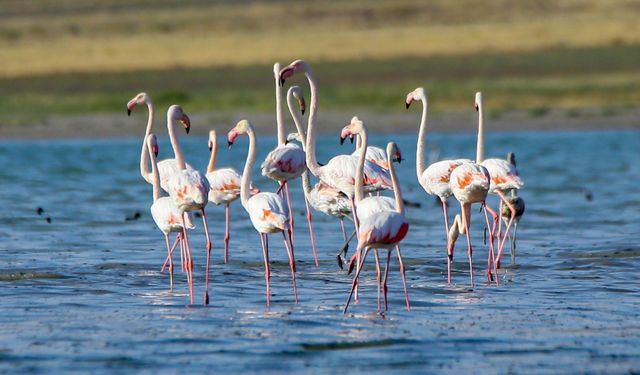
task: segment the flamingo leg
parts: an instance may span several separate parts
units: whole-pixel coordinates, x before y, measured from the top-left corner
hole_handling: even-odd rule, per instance
[[[320,267],[319,266],[316,245],[315,240],[315,236],[313,227],[312,222],[312,218],[311,209],[308,201],[305,196],[305,201],[307,213],[307,219],[309,228],[310,238],[312,249],[313,254],[316,268]]]
[[[376,270],[377,292],[377,302],[378,312],[382,311],[381,310],[381,271],[379,259],[378,248],[374,249],[374,256],[376,263]]]
[[[387,295],[388,289],[387,284],[388,272],[390,267],[390,263],[391,251],[388,251],[387,254],[385,269],[382,284],[383,282],[384,303],[386,312],[388,309],[388,302]]]
[[[267,303],[267,307],[271,306],[270,305],[270,270],[268,250],[268,236],[264,233],[260,233],[261,242],[263,251],[264,262],[265,270],[266,292]]]
[[[449,226],[448,221],[448,203],[446,199],[441,198],[445,228],[445,238],[448,243]],[[448,281],[449,285],[451,282],[451,269],[453,257],[453,248],[450,252],[447,246],[447,259]]]
[[[356,231],[354,230],[348,239],[346,239],[337,256],[338,264],[342,270],[343,266],[344,260],[347,254],[349,243],[356,235]],[[354,256],[353,255],[348,265],[348,269],[347,271],[349,274],[352,270],[354,258]]]
[[[172,262],[172,255],[174,251],[178,244],[179,243],[181,244],[180,238],[180,234],[178,233],[174,242],[170,249],[168,246],[168,256],[166,257],[161,269],[161,273],[164,273],[167,266],[168,266],[171,260],[171,264]],[[168,238],[168,233],[167,236]]]
[[[345,227],[344,219],[341,216],[340,220],[341,226],[343,237],[343,242],[347,242],[346,228]]]
[[[504,246],[507,237],[506,235],[509,231],[514,220],[516,214],[515,209],[512,204],[508,202],[508,201],[504,195],[501,191],[496,191],[500,197],[501,201],[505,203],[510,210],[511,214],[509,221],[505,230],[505,235],[502,241],[500,241],[500,238],[498,239],[499,243],[498,254],[496,260],[495,259],[496,264],[499,264]]]
[[[410,311],[411,309],[408,293],[408,291],[405,272],[406,270],[402,257],[399,245],[396,245],[396,249],[400,267],[400,271],[403,283],[404,292],[407,311]]]
[[[468,253],[470,273],[470,279],[471,287],[474,287],[473,274],[473,264],[472,251],[472,247],[469,228],[470,216],[471,212],[470,211],[470,203],[461,204],[462,208],[462,218],[464,227],[465,227],[468,246]]]
[[[208,292],[209,286],[210,262],[210,258],[212,245],[209,233],[206,215],[204,208],[201,208],[201,210],[203,221],[205,232],[207,239],[206,251],[207,251],[206,267],[205,284],[204,301],[204,305],[209,305],[209,296]]]
[[[224,251],[224,263],[226,264],[228,261],[228,254],[230,235],[230,208],[229,204],[226,204],[225,209],[225,233],[224,242],[225,246]]]
[[[289,235],[291,243],[293,244],[294,240],[294,217],[291,200],[290,195],[290,191],[288,181],[284,181],[285,186],[284,187],[286,195],[286,199],[289,212],[289,218],[290,222]]]
[[[170,290],[173,291],[173,264],[171,255],[172,251],[170,244],[169,233],[165,233],[165,242],[167,247],[169,263],[170,275]],[[165,267],[163,266],[162,271]],[[177,240],[176,238],[176,242],[177,244]],[[174,246],[175,248],[175,243]]]
[[[357,286],[357,282],[360,272],[362,269],[362,267],[358,267],[357,271],[354,277],[351,288],[343,313],[346,314],[348,308],[351,300],[354,294],[354,292]],[[361,261],[364,262],[368,253],[370,249],[371,248],[366,248],[364,255]],[[358,246],[357,253],[361,252],[362,248],[361,246]]]
[[[194,305],[194,300],[193,277],[193,263],[191,255],[190,246],[187,232],[186,217],[187,213],[185,211],[182,216],[183,224],[183,229],[185,245],[185,254],[186,266],[189,287],[190,299],[190,303]]]
[[[285,247],[287,251],[289,258],[289,262],[292,276],[293,284],[294,299],[296,304],[298,303],[298,298],[296,278],[296,272],[295,259],[293,251],[293,245],[289,236],[287,239],[287,235],[284,230],[282,233],[283,235]]]
[[[489,246],[489,250],[487,268],[487,274],[488,282],[493,281],[493,276],[491,272],[491,268],[493,265],[495,276],[496,286],[499,286],[499,279],[495,265],[495,254],[493,245],[494,241],[495,222],[497,213],[493,210],[484,202],[484,214],[486,222],[488,229],[490,226],[487,212],[491,213],[494,219],[493,227],[491,226]]]

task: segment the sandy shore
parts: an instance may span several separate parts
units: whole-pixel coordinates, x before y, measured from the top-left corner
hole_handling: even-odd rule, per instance
[[[52,115],[33,125],[11,126],[0,126],[0,139],[21,139],[76,138],[96,137],[103,138],[115,137],[140,136],[146,123],[146,111],[139,111],[128,117],[124,114]],[[487,116],[487,131],[576,130],[640,129],[640,107],[611,115],[600,109],[583,110],[569,114],[566,110],[552,110],[540,115],[534,115],[526,111],[512,111],[503,113],[498,116]],[[349,121],[353,115],[357,115],[366,122],[370,131],[391,133],[416,132],[420,122],[420,108],[412,108],[404,113],[378,113],[359,110],[347,111],[321,111],[318,116],[319,132],[324,133],[336,132]],[[204,135],[213,127],[222,133],[233,127],[236,121],[242,118],[247,118],[251,120],[259,133],[275,133],[275,115],[271,113],[214,112],[189,114],[192,120],[191,134]],[[429,115],[429,130],[441,132],[472,132],[476,130],[477,116],[474,111],[462,112],[434,113]],[[156,119],[156,126],[166,123],[163,116]],[[293,127],[291,121],[287,118],[291,131]]]

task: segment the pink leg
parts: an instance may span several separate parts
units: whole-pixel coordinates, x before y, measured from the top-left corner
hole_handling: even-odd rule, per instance
[[[387,251],[387,257],[384,274],[383,281],[382,280],[383,285],[384,301],[385,307],[385,311],[389,310],[388,309],[388,303],[387,294],[388,290],[387,283],[388,274],[390,263],[391,251]]]
[[[166,268],[169,264],[173,265],[172,259],[172,255],[175,249],[180,242],[181,245],[180,234],[178,233],[175,240],[173,245],[169,248],[167,249],[169,250],[168,255],[165,260],[163,264],[161,269],[161,273],[164,273]],[[167,238],[168,240],[168,236],[167,234]],[[172,267],[169,268],[172,269]]]
[[[351,299],[352,298],[357,285],[357,281],[361,270],[362,270],[362,267],[358,267],[358,269],[354,277],[351,288],[349,296],[344,309],[343,313],[346,314],[348,308],[350,303]],[[360,263],[362,262],[363,263],[370,249],[371,248],[367,248],[362,259]],[[360,253],[362,249],[360,245],[355,252]]]
[[[266,233],[260,233],[261,242],[262,244],[264,261],[265,271],[266,290],[267,306],[268,308],[270,305],[270,269],[268,251],[268,238]]]
[[[309,229],[311,245],[315,263],[316,268],[320,267],[319,266],[316,245],[315,240],[315,236],[312,223],[312,218],[311,209],[308,201],[305,197],[305,201],[307,213],[307,218]]]
[[[290,191],[288,181],[283,182],[285,185],[286,199],[288,207],[289,213],[290,226],[289,230],[289,234],[292,244],[294,241],[294,214],[292,208],[292,204],[290,196]]]
[[[206,249],[207,253],[206,266],[205,284],[204,301],[204,305],[209,305],[209,296],[208,292],[209,286],[210,262],[210,258],[212,245],[211,242],[208,227],[206,216],[204,208],[201,209],[201,210],[205,232],[207,239],[207,244]]]
[[[224,245],[225,243],[224,254],[224,263],[226,264],[228,261],[228,252],[230,236],[230,208],[229,204],[226,204],[225,209],[225,219],[226,221],[225,230]]]
[[[355,203],[355,198],[353,195],[350,199],[351,202],[352,212],[354,220],[354,224],[356,232],[356,239],[359,239],[359,221],[357,215]],[[352,263],[355,256],[356,262],[356,271],[359,272],[360,268],[361,251],[357,251],[350,259],[350,263]],[[355,290],[355,294],[354,303],[358,303],[359,298],[358,297],[358,291],[357,278],[356,281]]]
[[[382,311],[381,310],[381,271],[379,259],[378,249],[374,249],[374,255],[376,263],[376,270],[377,292],[377,296],[378,312]]]
[[[340,220],[341,226],[343,237],[343,242],[346,242],[347,240],[346,230],[345,228],[344,219],[341,218]]]
[[[448,243],[449,226],[448,221],[448,203],[446,199],[441,198],[445,228],[445,238]],[[448,245],[447,248],[447,262],[448,280],[448,284],[451,284],[451,269],[453,257],[453,246],[450,250]]]
[[[489,221],[487,213],[488,211],[492,215],[493,219],[493,224],[492,229],[490,235],[489,258],[488,262],[489,262],[487,271],[490,275],[490,268],[493,264],[494,273],[496,278],[496,286],[499,286],[499,278],[495,261],[495,255],[494,246],[492,246],[494,239],[494,235],[496,224],[496,220],[499,220],[496,212],[488,206],[485,201],[484,205],[485,209],[485,218],[488,227],[489,225]]]
[[[193,263],[191,255],[190,246],[187,231],[186,221],[186,217],[187,213],[185,212],[182,217],[183,221],[183,229],[185,245],[185,253],[186,267],[189,286],[190,299],[190,303],[194,305],[194,300],[193,277]]]
[[[506,242],[507,237],[516,214],[515,209],[512,204],[508,202],[508,201],[504,195],[501,191],[496,191],[500,197],[501,201],[505,203],[510,210],[511,214],[509,221],[505,230],[505,234],[502,240],[498,239],[499,243],[498,254],[496,260],[496,265],[498,265],[500,261],[504,246]]]
[[[470,203],[466,203],[462,205],[462,209],[463,223],[465,227],[468,246],[468,253],[470,272],[470,277],[471,287],[474,287],[473,274],[473,268],[472,247],[470,235],[470,227],[469,223],[470,219]]]
[[[173,291],[173,264],[171,255],[172,253],[172,249],[170,246],[169,233],[165,233],[165,242],[167,247],[169,264],[170,276],[170,290]],[[164,265],[162,269],[164,272]],[[176,240],[176,245],[177,243],[177,238]],[[173,249],[174,247],[175,249],[175,243],[174,245]]]
[[[284,242],[289,258],[289,262],[292,275],[294,297],[295,303],[298,303],[298,298],[296,278],[296,272],[295,259],[293,251],[293,246],[291,243],[291,237],[287,238],[287,236],[284,231],[282,233],[284,238]]]
[[[396,249],[400,267],[400,271],[403,283],[405,298],[406,305],[407,311],[410,311],[411,309],[408,293],[405,271],[406,270],[404,264],[401,254],[399,245],[396,245]]]

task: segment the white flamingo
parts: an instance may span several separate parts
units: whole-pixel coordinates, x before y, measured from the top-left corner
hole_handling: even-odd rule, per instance
[[[151,174],[153,189],[153,203],[150,208],[151,214],[154,221],[160,230],[164,234],[167,251],[167,257],[169,265],[170,277],[170,289],[173,290],[173,270],[172,253],[179,242],[181,242],[180,238],[181,234],[184,230],[182,219],[182,212],[171,197],[166,196],[162,196],[156,158],[158,151],[157,140],[155,135],[152,133],[148,135],[146,142],[149,157],[150,157],[152,169]],[[170,233],[177,233],[176,240],[172,246],[170,246]],[[187,217],[186,224],[188,229],[194,228],[188,216]]]
[[[418,181],[423,188],[428,194],[438,196],[442,205],[445,229],[445,238],[448,238],[449,229],[448,216],[448,199],[453,193],[449,183],[451,174],[454,169],[465,162],[470,162],[469,159],[442,160],[431,164],[427,167],[425,165],[425,143],[427,128],[428,94],[421,86],[406,95],[406,108],[408,109],[413,101],[421,101],[423,105],[418,137],[417,143],[416,160],[416,170]],[[453,259],[453,254],[448,252],[447,259],[448,283],[451,283],[451,263]]]
[[[230,204],[240,197],[241,175],[234,169],[229,167],[216,169],[217,151],[217,135],[215,130],[210,130],[208,144],[210,152],[210,157],[205,176],[209,182],[210,188],[208,195],[209,202],[219,205],[225,204],[225,212],[224,263],[228,263],[228,252],[230,236]],[[260,190],[251,188],[251,194],[256,194]]]
[[[249,191],[250,187],[251,173],[255,160],[256,148],[256,136],[252,124],[246,120],[240,120],[228,134],[228,142],[230,147],[238,135],[247,134],[249,138],[249,149],[242,177],[241,188],[241,201],[244,208],[249,213],[252,224],[261,237],[264,260],[267,301],[267,306],[270,306],[270,269],[268,251],[268,234],[282,232],[286,249],[289,257],[289,261],[293,282],[294,301],[298,303],[295,269],[295,260],[293,246],[288,235],[289,223],[288,212],[285,208],[283,200],[278,194],[267,192],[261,192],[251,197]]]
[[[357,215],[354,208],[354,178],[358,162],[357,158],[350,155],[340,155],[333,157],[324,167],[318,164],[315,153],[316,121],[318,102],[317,82],[309,65],[304,60],[296,60],[280,71],[280,83],[284,84],[287,79],[295,74],[304,73],[310,85],[311,96],[307,130],[306,149],[306,164],[310,171],[323,182],[341,191],[350,198],[352,205],[352,211],[356,228],[358,227]],[[364,168],[364,188],[367,193],[391,188],[390,176],[386,170],[366,160]]]
[[[351,290],[344,311],[346,313],[351,299],[357,287],[359,275],[369,250],[383,248],[388,250],[387,261],[383,283],[385,298],[385,308],[387,308],[387,279],[391,250],[395,247],[398,255],[405,293],[406,307],[410,311],[410,304],[408,296],[403,262],[398,244],[407,234],[409,225],[404,215],[404,205],[400,188],[392,161],[393,155],[400,155],[395,143],[390,142],[386,148],[395,198],[390,208],[388,202],[391,198],[383,197],[372,197],[364,198],[361,179],[356,177],[356,205],[361,222],[358,231],[358,245],[356,253],[358,263]],[[357,173],[360,174],[364,166],[367,140],[366,135],[366,128],[363,122],[354,117],[349,125],[343,128],[341,135],[341,139],[354,134],[358,134],[362,140]],[[380,310],[380,298],[378,293],[378,309]],[[364,256],[359,256],[364,249]],[[378,288],[380,283],[378,275]],[[379,266],[377,268],[379,275]]]
[[[177,105],[172,105],[167,112],[167,124],[170,140],[174,151],[176,172],[172,173],[165,172],[166,180],[166,190],[183,212],[183,221],[186,220],[187,212],[198,210],[202,213],[204,227],[207,240],[206,250],[207,254],[204,301],[205,305],[209,303],[209,296],[208,291],[211,244],[205,211],[204,209],[208,201],[209,183],[202,173],[196,170],[187,168],[183,153],[174,130],[174,122],[178,121],[182,123],[188,133],[190,126],[190,120],[181,107]],[[184,237],[187,256],[187,269],[191,275],[190,286],[191,301],[193,304],[193,279],[192,272],[193,268],[190,245],[186,230],[184,230]],[[162,183],[163,173],[159,168]]]
[[[281,88],[279,81],[280,64],[276,62],[273,67],[273,71],[275,80],[277,137],[278,143],[277,147],[268,153],[261,166],[262,175],[263,175],[276,181],[281,185],[277,192],[281,192],[284,188],[283,194],[285,194],[289,212],[290,226],[290,233],[292,244],[294,241],[294,218],[290,196],[290,191],[288,185],[288,181],[301,176],[305,169],[305,154],[302,148],[295,144],[287,144],[286,139],[286,132],[284,126],[284,118]],[[317,257],[314,253],[314,258],[317,265]]]
[[[515,264],[516,250],[516,241],[518,224],[525,211],[525,202],[523,198],[517,195],[517,189],[511,190],[511,195],[506,198],[515,210],[515,216],[514,218],[508,205],[502,205],[501,216],[506,226],[513,216],[513,226],[514,230],[512,236],[507,230],[506,233],[510,240],[510,252],[512,264]],[[509,152],[507,158],[510,164],[516,167],[516,161],[514,152]],[[500,268],[499,258],[497,265]]]

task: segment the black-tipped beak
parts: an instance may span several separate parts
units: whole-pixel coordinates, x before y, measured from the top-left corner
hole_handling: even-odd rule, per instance
[[[350,138],[350,143],[353,144],[354,142],[354,138],[352,135]]]
[[[210,146],[208,147],[210,152],[212,151],[212,147]]]
[[[127,107],[127,115],[130,116],[132,111]]]
[[[285,82],[285,80],[281,77],[283,76],[280,76],[279,81],[280,88],[281,87],[283,87]]]
[[[190,131],[190,126],[186,126],[188,127],[185,127],[185,130],[188,135]]]
[[[345,140],[345,138],[341,137],[340,138],[340,145],[344,145],[343,144]]]
[[[228,149],[232,149],[231,148],[233,144],[233,142],[229,141],[228,142]]]
[[[475,105],[475,110],[478,111],[479,111],[479,107],[476,103]]]
[[[158,155],[158,150],[156,150],[158,149],[154,150],[154,155],[157,159]]]
[[[398,158],[397,161],[399,165],[402,161],[403,160],[405,159],[402,158]]]
[[[304,115],[306,110],[306,107],[302,107],[301,110],[301,114]]]
[[[408,109],[410,107],[411,103],[412,102],[407,102],[405,103],[406,105],[406,109]]]

